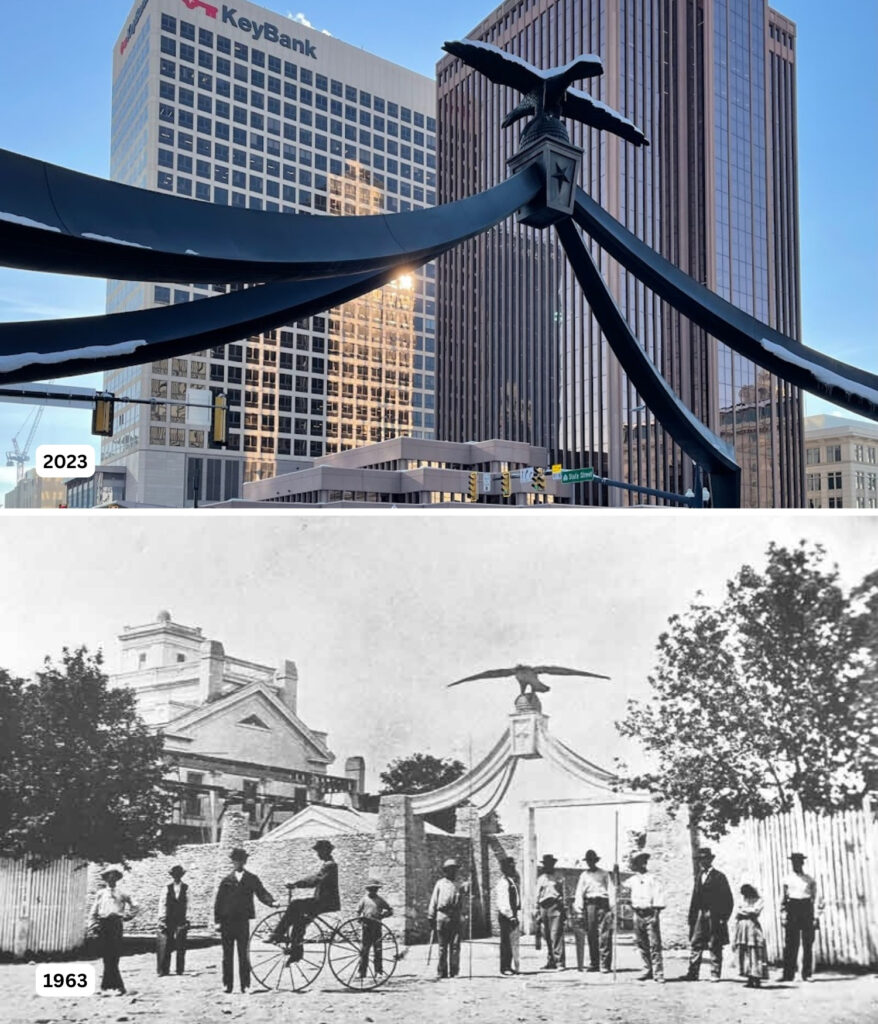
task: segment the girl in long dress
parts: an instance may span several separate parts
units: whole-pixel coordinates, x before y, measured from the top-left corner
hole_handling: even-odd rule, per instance
[[[763,902],[754,886],[745,883],[740,889],[741,899],[736,909],[736,923],[734,945],[738,952],[739,974],[747,979],[745,987],[754,988],[759,987],[762,979],[768,979],[768,966],[765,940],[759,917],[763,909]]]

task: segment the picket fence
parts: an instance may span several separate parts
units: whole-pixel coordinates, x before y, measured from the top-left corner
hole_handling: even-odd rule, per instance
[[[26,954],[66,953],[82,945],[86,936],[87,861],[66,858],[35,866],[24,859],[0,857],[0,953],[20,957]]]
[[[878,967],[878,819],[868,803],[862,809],[827,815],[803,811],[799,808],[761,820],[746,820],[741,826],[749,860],[756,868],[757,886],[766,904],[762,919],[770,958],[776,961],[781,957],[783,948],[780,909],[783,876],[790,871],[789,853],[796,851],[806,854],[804,871],[816,879],[818,895],[824,902],[815,943],[816,963],[831,966]]]

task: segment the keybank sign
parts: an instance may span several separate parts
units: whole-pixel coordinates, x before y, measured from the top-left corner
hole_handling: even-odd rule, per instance
[[[126,34],[120,46],[120,54],[124,54],[130,42],[134,35],[140,20],[148,3],[148,0],[143,0],[134,15],[127,29]]]
[[[276,24],[266,21],[258,22],[250,18],[238,15],[237,8],[222,4],[221,19],[219,8],[202,0],[180,0],[189,10],[203,9],[208,17],[219,20],[224,24],[250,35],[254,41],[263,41],[276,44],[317,60],[317,50],[311,42],[282,33]]]

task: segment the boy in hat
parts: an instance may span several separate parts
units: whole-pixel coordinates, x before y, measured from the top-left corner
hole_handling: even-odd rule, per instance
[[[500,862],[502,874],[496,885],[495,900],[497,909],[500,943],[500,975],[518,974],[519,970],[520,915],[521,907],[520,882],[513,857],[504,857]]]
[[[105,886],[98,890],[90,914],[92,932],[97,936],[103,962],[103,971],[100,991],[124,994],[125,988],[119,969],[122,946],[123,922],[132,918],[138,909],[129,896],[117,886],[125,870],[118,864],[109,866],[100,873]]]
[[[157,950],[157,971],[159,976],[168,976],[172,951],[176,951],[175,966],[177,975],[183,974],[185,966],[186,939],[189,922],[187,918],[188,906],[188,886],[181,880],[186,870],[179,864],[173,866],[169,872],[173,880],[159,896],[159,913]]]
[[[795,979],[800,941],[802,948],[802,958],[801,973],[803,981],[811,981],[813,968],[812,951],[815,932],[817,891],[815,879],[803,871],[805,855],[795,851],[788,856],[793,868],[782,880],[782,895],[781,914],[785,935],[782,981],[791,981]]]
[[[374,967],[376,976],[383,974],[382,929],[379,922],[384,918],[392,916],[393,912],[390,906],[378,893],[381,884],[378,880],[370,879],[365,886],[365,894],[357,909],[357,916],[361,919],[362,929],[362,940],[360,952],[359,975],[363,979],[368,971],[370,950],[374,950]]]
[[[234,848],[229,855],[234,870],[220,881],[215,901],[214,916],[221,932],[223,955],[223,982],[226,993],[232,992],[234,973],[234,951],[237,946],[239,980],[242,993],[249,989],[250,971],[248,951],[250,920],[255,917],[254,896],[264,904],[273,907],[275,903],[273,896],[266,891],[258,877],[244,868],[249,855],[241,848]]]
[[[428,916],[432,931],[435,933],[439,951],[437,970],[437,978],[457,977],[459,970],[462,894],[466,888],[456,881],[458,866],[456,859],[450,858],[443,863],[443,877],[437,880],[432,893],[428,909]]]
[[[714,856],[710,847],[702,847],[697,853],[697,864],[688,917],[691,950],[689,967],[684,980],[698,981],[701,962],[704,951],[708,952],[710,958],[711,982],[721,981],[723,947],[729,944],[728,920],[734,908],[734,899],[726,876],[713,867]]]
[[[609,873],[596,865],[601,857],[591,848],[585,855],[587,868],[579,875],[573,901],[574,916],[581,920],[583,926],[575,930],[577,963],[578,970],[583,970],[584,952],[584,940],[587,936],[590,963],[589,971],[609,972],[611,968],[611,897],[615,896]]]
[[[544,969],[564,969],[566,964],[564,936],[564,929],[566,896],[563,878],[555,874],[556,857],[546,853],[542,859],[536,890],[536,909],[546,943],[547,959]]]
[[[660,914],[665,905],[665,896],[656,878],[647,872],[650,853],[641,851],[631,857],[631,866],[634,874],[628,881],[632,904],[635,940],[641,955],[644,971],[637,979],[641,981],[652,980],[664,984],[661,932],[660,927]]]
[[[332,857],[333,845],[329,840],[321,839],[315,842],[313,849],[318,855],[319,863],[315,871],[309,875],[287,884],[288,891],[297,888],[313,888],[312,896],[291,901],[269,940],[276,943],[282,942],[289,931],[289,954],[291,962],[302,960],[304,935],[308,922],[321,913],[340,910],[338,879],[338,866]]]

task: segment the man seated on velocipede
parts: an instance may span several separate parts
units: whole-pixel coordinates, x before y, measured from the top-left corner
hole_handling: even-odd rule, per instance
[[[338,880],[338,867],[332,856],[333,844],[327,840],[318,840],[313,847],[321,861],[313,874],[286,884],[291,896],[292,888],[314,888],[313,896],[291,900],[280,921],[268,940],[276,944],[289,940],[289,958],[292,963],[301,960],[303,955],[303,940],[307,925],[315,917],[325,912],[338,911],[340,907]]]

